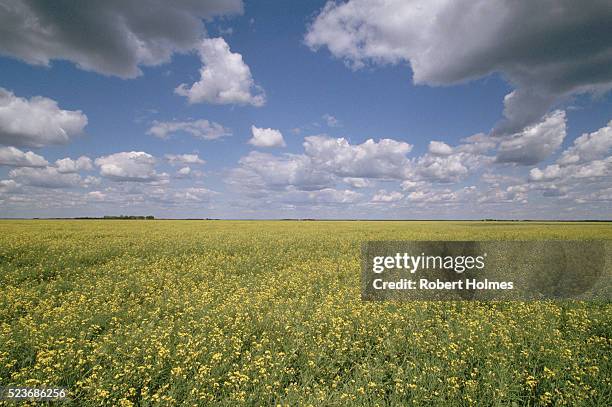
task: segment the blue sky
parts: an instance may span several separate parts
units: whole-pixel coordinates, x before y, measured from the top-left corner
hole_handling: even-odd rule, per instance
[[[114,2],[98,6],[114,13],[114,19],[98,21],[97,13],[76,12],[61,3],[55,11],[26,1],[14,10],[0,10],[0,22],[35,16],[41,27],[10,26],[0,49],[0,178],[0,213],[7,217],[151,214],[159,217],[460,219],[465,218],[610,218],[612,160],[611,156],[612,74],[600,66],[612,48],[604,28],[595,29],[602,13],[597,2],[572,25],[565,24],[574,11],[568,3],[550,2],[563,10],[553,18],[548,10],[531,10],[525,5],[487,10],[477,21],[497,21],[497,27],[472,25],[468,17],[456,17],[456,32],[450,33],[444,21],[456,12],[452,5],[354,0],[344,3],[308,2],[204,2],[193,10],[179,2],[158,13],[171,16],[162,21]],[[69,15],[104,29],[130,33],[107,41],[84,32],[81,39],[60,15]],[[204,120],[223,128],[227,136],[211,139],[191,136],[185,129]],[[589,45],[578,48],[566,39],[584,31]],[[179,26],[195,26],[184,38],[174,38]],[[37,106],[37,95],[57,104],[56,108]],[[163,139],[152,134],[155,126],[169,128]],[[514,32],[517,20],[524,21],[524,35]],[[49,40],[40,38],[42,28],[53,33]],[[559,35],[558,44],[545,43],[552,34]],[[134,36],[142,42],[140,50],[129,43]],[[61,121],[65,112],[72,112],[72,122]],[[430,24],[418,12],[437,17]],[[528,17],[541,12],[536,26]],[[517,104],[509,104],[507,95],[516,95]],[[173,19],[169,12],[189,11]],[[199,76],[207,68],[213,79]],[[176,91],[182,83],[189,92]],[[576,67],[576,55],[583,63]],[[477,0],[466,5],[476,8]]]

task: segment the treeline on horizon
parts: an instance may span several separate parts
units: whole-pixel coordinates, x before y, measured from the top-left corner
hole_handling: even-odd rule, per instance
[[[25,219],[40,220],[42,219],[71,220],[147,220],[240,220],[249,221],[247,220],[266,221],[306,221],[329,222],[337,221],[374,222],[402,221],[407,222],[501,222],[523,222],[527,223],[532,222],[551,222],[592,223],[596,222],[607,223],[612,222],[612,220],[604,219],[506,219],[493,219],[489,218],[483,219],[363,219],[357,218],[353,219],[349,218],[323,219],[313,218],[290,218],[270,219],[240,218],[160,218],[156,218],[152,215],[106,215],[102,217],[89,216],[75,217],[44,217],[22,218],[0,218],[8,220],[13,219]]]
[[[108,219],[112,220],[116,219],[129,220],[153,220],[156,218],[152,215],[145,215],[147,216],[139,215],[106,215],[102,217],[76,217],[72,219]]]

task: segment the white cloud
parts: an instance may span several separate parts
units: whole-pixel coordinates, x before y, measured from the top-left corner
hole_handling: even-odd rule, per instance
[[[475,202],[479,192],[477,187],[473,185],[460,188],[454,190],[449,188],[435,188],[426,183],[422,183],[414,188],[410,188],[410,192],[405,196],[405,200],[409,201],[411,210],[416,207],[427,208],[431,204],[435,204],[443,206],[451,206],[458,209],[460,204],[465,204],[471,202]],[[454,211],[452,216],[457,216]]]
[[[407,191],[411,191],[420,189],[424,187],[425,183],[424,181],[418,181],[406,180],[401,183],[401,186],[402,190]]]
[[[562,175],[562,171],[560,166],[556,164],[547,166],[543,171],[537,168],[531,169],[529,175],[529,180],[534,182],[549,181],[559,179]]]
[[[92,160],[88,157],[82,156],[75,160],[70,159],[72,158],[66,158],[55,161],[55,165],[60,173],[75,173],[79,171],[89,171],[93,169]]]
[[[81,182],[81,177],[77,174],[64,174],[59,172],[57,168],[51,167],[39,168],[21,167],[13,169],[9,172],[9,176],[15,179],[20,183],[26,185],[47,188],[67,188],[80,186]]]
[[[130,0],[93,2],[84,7],[77,3],[63,2],[60,6],[54,3],[13,0],[6,0],[0,8],[0,53],[14,57],[34,65],[49,65],[51,60],[68,60],[74,62],[80,69],[127,78],[136,77],[142,73],[140,67],[158,65],[169,61],[173,53],[188,51],[196,47],[205,32],[202,22],[216,16],[242,13],[243,7],[241,0],[223,0],[167,2],[152,0]]]
[[[29,99],[18,97],[6,89],[0,88],[0,144],[16,146],[41,147],[47,145],[68,143],[74,136],[81,134],[88,121],[86,116],[79,110],[73,111],[60,109],[56,101],[42,96],[36,96]]]
[[[492,171],[481,174],[480,178],[484,183],[496,185],[502,184],[515,183],[519,182],[523,178],[515,176],[508,175],[501,173],[496,173]]]
[[[342,58],[352,68],[357,69],[369,64],[387,64],[410,63],[415,84],[448,85],[463,82],[498,72],[517,88],[505,98],[504,120],[495,131],[501,134],[512,134],[540,119],[554,103],[574,94],[606,92],[612,88],[612,45],[609,40],[608,22],[612,16],[612,10],[606,1],[577,2],[567,1],[554,2],[545,6],[530,1],[480,0],[439,1],[369,0],[351,0],[347,2],[329,1],[313,21],[305,37],[305,43],[314,50],[325,46],[335,57]]]
[[[305,154],[284,154],[280,156],[253,151],[239,160],[239,167],[231,170],[225,182],[253,197],[261,197],[272,191],[317,191],[330,188],[340,182],[358,188],[370,186],[370,179],[402,179],[410,163],[405,155],[411,150],[412,146],[406,143],[388,139],[384,139],[377,142],[370,140],[358,145],[350,145],[346,139],[335,139],[324,136],[311,136],[304,139]]]
[[[133,152],[120,152],[108,156],[100,157],[95,160],[95,164],[100,168],[100,175],[113,181],[152,182],[167,178],[167,174],[163,173],[161,174],[156,172],[155,167],[156,161],[154,157],[148,153],[131,151]]]
[[[428,150],[431,154],[445,156],[447,156],[453,153],[453,148],[447,144],[443,142],[437,141],[430,141],[429,145]]]
[[[404,177],[407,169],[408,161],[406,154],[410,152],[413,146],[407,143],[389,139],[382,139],[377,142],[371,139],[366,140],[363,144],[352,145],[344,138],[335,139],[324,136],[308,136],[303,143],[306,155],[311,158],[315,166],[341,177],[360,178],[383,178],[396,179]]]
[[[258,107],[265,104],[265,94],[261,88],[255,84],[250,69],[244,62],[241,54],[231,52],[229,46],[223,38],[203,39],[198,49],[202,64],[200,72],[201,78],[192,85],[182,84],[175,89],[175,93],[188,98],[189,103],[198,103],[250,105]]]
[[[561,179],[566,181],[570,179],[593,178],[604,177],[610,175],[612,172],[612,157],[608,157],[605,159],[592,161],[587,163],[562,166],[556,164],[550,165],[541,170],[537,168],[532,169],[529,174],[529,180],[533,182],[543,182],[559,180]]]
[[[497,142],[490,136],[486,134],[482,133],[478,133],[460,140],[464,144],[460,144],[453,149],[454,152],[463,152],[468,153],[474,155],[483,155],[493,149],[497,146]]]
[[[87,188],[92,186],[96,186],[101,184],[101,179],[98,177],[89,175],[85,177],[82,181],[82,186]]]
[[[186,133],[203,140],[213,140],[232,135],[231,131],[223,126],[215,122],[210,122],[204,119],[192,121],[176,121],[166,122],[154,121],[153,124],[146,133],[162,139],[166,139],[170,136],[177,133]]]
[[[578,198],[577,201],[582,203],[587,202],[599,202],[599,201],[607,203],[612,201],[612,188],[605,188],[607,189],[598,190],[586,195],[584,195]]]
[[[145,189],[139,188],[132,192],[134,196],[150,202],[154,202],[162,205],[171,207],[208,202],[217,192],[201,187],[176,188],[158,187]]]
[[[458,195],[454,192],[447,189],[439,191],[435,190],[431,191],[425,191],[421,190],[410,192],[406,197],[407,200],[412,202],[427,203],[454,202],[458,200]]]
[[[323,189],[312,191],[290,191],[280,196],[279,199],[284,202],[298,204],[310,203],[319,204],[350,204],[358,202],[362,198],[362,194],[356,192],[351,190],[342,190],[331,188],[323,188]]]
[[[96,201],[105,201],[106,195],[104,192],[100,191],[92,191],[87,194],[87,195],[91,200]]]
[[[424,179],[432,181],[445,183],[456,182],[468,176],[469,170],[464,160],[464,154],[459,154],[443,156],[427,154],[416,160],[415,170],[415,174]]]
[[[169,195],[169,199],[165,198],[175,203],[194,202],[204,202],[209,201],[212,196],[217,195],[217,192],[211,190],[206,188],[196,187],[191,187],[171,192]]]
[[[205,160],[201,159],[197,154],[181,154],[177,155],[173,154],[166,154],[165,157],[168,162],[172,165],[201,165],[205,164]]]
[[[405,195],[401,193],[396,191],[388,192],[385,190],[380,190],[373,196],[372,200],[373,202],[386,203],[396,202],[401,200],[404,196]]]
[[[252,138],[248,142],[248,143],[257,147],[285,147],[286,145],[282,134],[279,130],[268,128],[258,128],[255,126],[251,126]]]
[[[275,190],[287,189],[290,185],[302,190],[319,190],[330,186],[332,182],[332,175],[315,167],[310,158],[303,155],[285,154],[280,157],[256,151],[252,151],[238,162],[241,166],[231,171],[228,183],[256,191]]]
[[[585,162],[604,158],[609,155],[612,148],[612,120],[607,125],[592,133],[585,133],[576,139],[571,147],[565,151],[557,162],[561,165],[579,164]]]
[[[496,160],[502,163],[515,163],[523,165],[533,165],[547,158],[560,147],[566,135],[566,119],[565,112],[558,110],[546,116],[545,116],[541,122],[534,125],[529,126],[519,133],[504,138],[501,142],[498,149]]]
[[[215,191],[201,187],[172,188],[167,185],[158,185],[147,183],[118,183],[108,187],[102,191],[93,191],[87,194],[87,197],[90,201],[111,203],[115,207],[135,207],[144,206],[161,207],[166,210],[170,208],[183,207],[188,207],[192,205],[209,201],[212,196],[217,195]]]
[[[354,188],[364,188],[369,187],[371,183],[368,179],[362,178],[346,177],[342,179],[342,181],[347,184]]]
[[[183,167],[176,171],[175,178],[189,178],[192,172],[191,168],[187,166],[185,167]]]
[[[44,167],[48,165],[48,162],[43,157],[32,152],[33,151],[24,152],[14,147],[0,147],[0,165],[22,167]]]
[[[551,197],[572,197],[578,202],[585,202],[590,201],[584,196],[595,196],[593,189],[600,189],[609,186],[609,181],[612,174],[612,157],[609,152],[612,147],[612,133],[609,124],[592,133],[586,133],[576,139],[573,144],[560,155],[555,164],[549,165],[542,169],[534,168],[530,170],[528,179],[533,189],[542,191],[544,196]]]
[[[594,178],[603,177],[611,175],[612,171],[612,157],[608,157],[605,159],[592,161],[592,162],[580,165],[565,167],[570,171],[574,171],[571,175],[571,177],[576,178]]]
[[[513,185],[505,188],[501,188],[497,186],[492,187],[487,190],[480,192],[477,201],[480,204],[518,203],[527,203],[528,195],[528,188],[523,185]]]
[[[229,172],[226,182],[237,191],[254,200],[251,205],[268,209],[280,205],[279,210],[293,210],[300,205],[310,202],[316,204],[325,201],[315,192],[325,190],[342,191],[342,188],[378,188],[368,203],[362,200],[363,194],[355,199],[362,209],[357,208],[351,213],[357,213],[367,206],[387,202],[393,205],[374,205],[379,211],[382,206],[400,211],[418,207],[419,216],[428,213],[436,218],[441,214],[430,209],[429,204],[435,204],[439,211],[460,209],[465,216],[499,216],[497,207],[511,212],[504,212],[503,217],[519,217],[547,216],[541,199],[535,198],[533,205],[529,200],[531,194],[537,192],[549,199],[560,201],[573,199],[577,201],[597,188],[607,187],[612,170],[612,157],[564,166],[557,164],[541,169],[533,168],[527,184],[524,169],[516,166],[494,166],[497,154],[513,152],[516,161],[528,160],[516,152],[523,145],[537,145],[537,159],[544,159],[557,149],[565,136],[565,112],[557,111],[546,116],[541,123],[529,127],[519,134],[499,137],[478,134],[462,139],[458,145],[452,146],[441,141],[430,143],[428,151],[421,156],[409,157],[412,145],[402,141],[386,139],[378,141],[368,140],[360,144],[352,144],[343,138],[333,138],[323,135],[305,137],[303,154],[284,154],[280,156],[255,152],[250,153],[239,161],[239,166]],[[591,145],[588,151],[597,151],[591,156],[600,157],[607,150],[604,131],[596,131],[597,137],[584,137],[574,146]],[[478,174],[481,169],[487,169],[480,184],[456,188],[438,184],[456,184]],[[353,198],[339,196],[327,202],[350,203]],[[478,204],[488,205],[485,213],[476,210]],[[456,216],[451,212],[445,212],[445,216]],[[541,212],[528,212],[528,207]]]
[[[486,155],[486,152],[495,146],[495,143],[491,142],[489,137],[479,134],[461,140],[462,144],[452,147],[442,142],[432,141],[429,145],[429,152],[411,161],[411,170],[407,177],[412,181],[422,181],[444,183],[455,183],[468,177],[476,170],[493,161],[492,157]]]
[[[402,186],[403,190],[412,190],[426,183],[451,183],[460,181],[485,164],[493,162],[493,158],[483,154],[492,146],[488,139],[478,136],[465,139],[463,144],[453,147],[440,143],[434,146],[436,154],[428,153],[416,158],[408,158],[407,154],[412,150],[412,145],[402,141],[383,139],[377,142],[371,139],[359,144],[352,145],[344,138],[337,139],[324,136],[307,136],[303,144],[305,154],[285,154],[281,157],[256,152],[252,152],[240,160],[240,166],[232,171],[227,181],[231,184],[248,190],[251,194],[258,189],[262,194],[269,190],[280,190],[293,187],[299,190],[314,190],[326,188],[342,183],[355,188],[363,188],[373,186],[376,181],[403,181]]]
[[[18,191],[20,187],[20,184],[19,184],[13,180],[0,180],[0,194],[6,194]]]
[[[538,185],[533,189],[537,189],[542,192],[542,196],[546,197],[567,198],[568,194],[569,188],[565,186],[558,186],[554,184],[548,184],[546,185]]]
[[[218,193],[203,187],[174,188],[166,184],[162,185],[147,183],[116,183],[102,190],[91,191],[85,195],[87,201],[95,203],[106,203],[113,206],[111,208],[128,208],[139,211],[155,209],[154,210],[164,209],[164,211],[174,208],[189,208],[200,207],[196,205],[207,202]]]

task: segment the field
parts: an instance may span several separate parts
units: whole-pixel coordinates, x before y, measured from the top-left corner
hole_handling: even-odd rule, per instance
[[[0,385],[65,386],[71,399],[63,405],[227,405],[302,405],[325,406],[352,405],[612,405],[612,304],[608,303],[564,302],[403,302],[364,303],[360,299],[360,241],[371,240],[601,239],[612,239],[612,223],[391,222],[185,221],[49,221],[0,221]]]

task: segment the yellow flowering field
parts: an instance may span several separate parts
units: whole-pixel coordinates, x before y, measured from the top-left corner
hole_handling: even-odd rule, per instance
[[[86,221],[0,221],[0,386],[66,387],[70,398],[63,405],[94,406],[200,405],[381,406],[412,405],[612,405],[612,307],[610,302],[362,302],[360,298],[360,243],[367,240],[612,239],[612,223],[425,222],[191,221]]]

